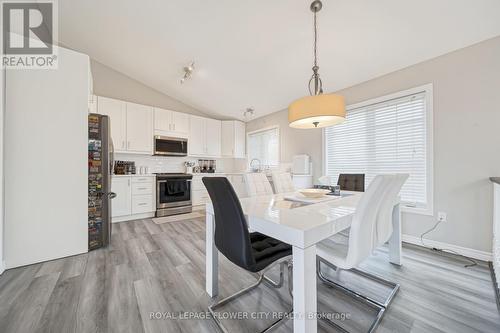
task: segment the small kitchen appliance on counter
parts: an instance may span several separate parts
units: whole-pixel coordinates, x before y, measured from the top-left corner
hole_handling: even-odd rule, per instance
[[[215,173],[216,171],[216,160],[198,160],[199,172],[204,173]]]
[[[125,175],[136,174],[136,169],[135,162],[131,161],[115,161],[114,168],[114,174],[119,175]]]

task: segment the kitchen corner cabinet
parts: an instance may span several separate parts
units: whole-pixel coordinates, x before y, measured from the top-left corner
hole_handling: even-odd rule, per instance
[[[189,134],[189,115],[182,113],[163,109],[159,108],[154,108],[154,131],[156,135],[161,135],[177,137],[187,137]]]
[[[245,158],[245,144],[246,140],[245,123],[238,121],[222,121],[221,128],[221,151],[222,157],[233,158]]]
[[[221,121],[197,116],[190,116],[190,126],[188,146],[188,152],[189,156],[210,157],[221,157]]]
[[[152,141],[153,135],[152,131],[153,117],[153,111],[152,107],[136,104],[99,96],[97,106],[98,113],[109,116],[111,126],[111,137],[113,141],[115,152],[123,153],[152,154]]]

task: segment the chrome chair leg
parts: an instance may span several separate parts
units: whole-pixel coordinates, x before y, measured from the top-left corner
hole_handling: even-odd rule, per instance
[[[287,264],[287,262],[282,262],[278,265],[280,265],[280,269],[279,282],[275,282],[270,278],[266,276],[264,276],[264,282],[265,282],[270,286],[274,288],[280,288],[283,286],[284,278],[284,271],[285,267]]]
[[[386,307],[389,305],[399,289],[400,285],[391,281],[386,280],[376,275],[362,271],[358,269],[354,268],[349,270],[366,278],[383,284],[392,288],[391,292],[385,301],[382,303],[369,297],[365,296],[345,287],[338,283],[329,279],[325,276],[321,270],[321,263],[337,271],[337,267],[319,257],[317,259],[317,275],[323,282],[327,283],[332,284],[337,287],[352,295],[355,295],[378,305],[382,307]]]
[[[229,333],[223,325],[216,313],[216,309],[234,300],[244,294],[258,287],[263,281],[267,281],[272,287],[278,288],[283,285],[283,280],[284,268],[290,260],[291,256],[287,256],[277,261],[272,265],[259,272],[259,277],[257,281],[253,284],[221,300],[210,305],[208,308],[209,311],[216,324],[222,332]],[[278,264],[280,265],[280,282],[276,283],[272,280],[265,277],[265,273]],[[287,319],[294,309],[290,309],[287,313],[287,315],[282,317],[283,318],[278,319],[260,333],[269,332],[276,328]]]
[[[381,320],[387,308],[399,289],[399,284],[386,280],[378,276],[356,269],[351,270],[369,279],[379,282],[392,288],[391,292],[385,302],[381,303],[366,296],[349,289],[338,283],[327,278],[321,270],[321,263],[337,271],[337,267],[317,256],[317,276],[322,282],[330,286],[341,290],[352,296],[367,305],[378,310],[377,316],[371,325],[368,331],[370,333],[375,331]],[[325,318],[324,320],[328,322],[328,324],[332,325],[345,331],[346,330],[342,328],[337,324]]]

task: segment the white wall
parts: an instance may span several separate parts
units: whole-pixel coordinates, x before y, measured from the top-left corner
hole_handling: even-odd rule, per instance
[[[279,126],[280,140],[280,163],[291,163],[293,155],[306,154],[310,155],[313,165],[313,180],[321,176],[322,150],[321,141],[322,133],[322,129],[298,129],[290,128],[288,124],[288,115],[287,110],[283,110],[251,121],[246,124],[246,133],[251,132],[259,129],[277,125]]]
[[[448,221],[426,236],[432,240],[491,253],[492,243],[492,184],[487,178],[500,175],[500,37],[492,39],[337,92],[345,97],[348,105],[433,82],[434,91],[434,210],[448,212]],[[276,123],[281,125],[282,158],[288,159],[292,153],[299,150],[312,156],[315,163],[315,178],[321,173],[317,163],[320,158],[322,140],[320,132],[310,131],[306,134],[291,130],[282,130],[288,126],[286,118],[287,114],[286,110],[258,119],[247,124],[247,132]],[[417,237],[435,223],[436,217],[413,214],[403,214],[403,233]],[[330,75],[323,74],[324,81]]]
[[[6,74],[5,152],[5,203],[5,257],[6,267],[10,268],[82,253],[88,251],[87,198],[88,183],[87,178],[88,128],[87,124],[89,84],[89,58],[85,55],[60,48],[58,54],[59,68],[55,70],[8,70]]]
[[[96,61],[92,60],[91,65],[94,87],[93,85],[94,95],[103,96],[146,105],[154,106],[167,109],[196,115],[205,116],[205,114],[175,99],[149,87],[115,70]]]

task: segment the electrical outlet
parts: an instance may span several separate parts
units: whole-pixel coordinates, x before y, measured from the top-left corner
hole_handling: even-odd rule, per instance
[[[438,212],[438,221],[442,222],[446,222],[447,220],[447,216],[446,212]]]

